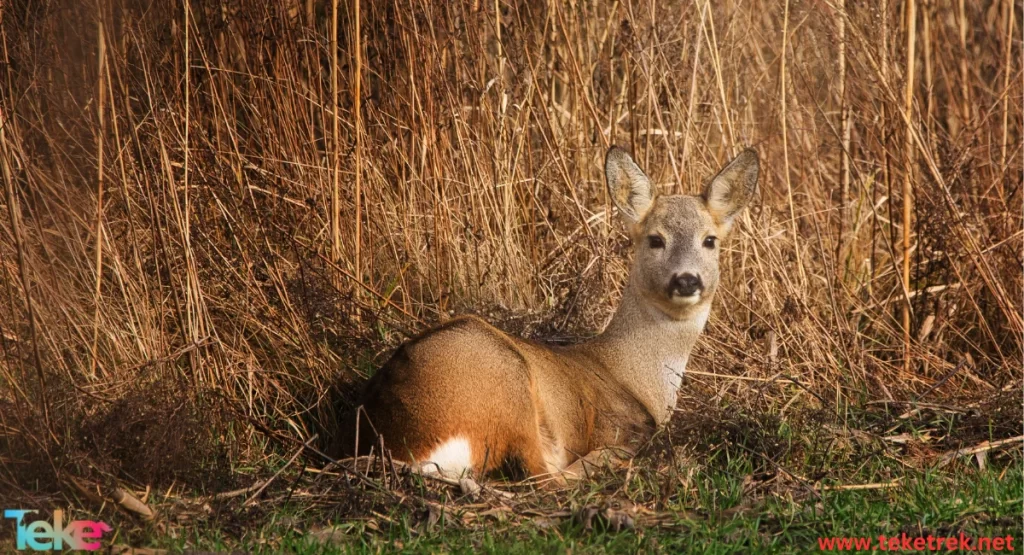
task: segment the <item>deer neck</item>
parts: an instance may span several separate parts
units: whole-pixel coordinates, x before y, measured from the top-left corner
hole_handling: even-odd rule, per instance
[[[603,333],[591,342],[592,353],[616,380],[647,408],[658,424],[667,423],[675,406],[676,398],[691,351],[706,323],[710,312],[711,295],[689,308],[683,320],[671,318],[645,298],[631,280],[624,293],[619,307]]]

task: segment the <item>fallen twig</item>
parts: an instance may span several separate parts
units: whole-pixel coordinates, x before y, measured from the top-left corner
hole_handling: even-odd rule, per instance
[[[155,513],[152,509],[129,492],[119,487],[114,487],[104,492],[107,496],[128,512],[146,521],[152,521],[155,517]]]
[[[937,466],[939,468],[946,466],[954,459],[963,456],[967,456],[990,451],[1008,445],[1015,443],[1020,443],[1024,444],[1024,435],[1014,437],[1001,440],[983,442],[971,448],[963,448],[948,452],[942,455]]]
[[[899,478],[888,482],[859,484],[831,485],[821,486],[821,491],[844,491],[863,490],[882,489],[900,486],[902,482]]]

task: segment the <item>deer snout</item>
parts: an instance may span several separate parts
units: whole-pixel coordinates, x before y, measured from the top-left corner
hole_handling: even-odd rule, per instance
[[[699,294],[704,288],[700,277],[691,273],[683,273],[681,274],[675,274],[669,284],[668,292],[670,296],[677,297],[692,297]]]

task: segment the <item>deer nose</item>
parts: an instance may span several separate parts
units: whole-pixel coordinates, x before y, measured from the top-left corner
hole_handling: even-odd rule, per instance
[[[698,293],[703,289],[703,285],[699,276],[689,273],[675,274],[669,284],[669,296],[690,297]]]

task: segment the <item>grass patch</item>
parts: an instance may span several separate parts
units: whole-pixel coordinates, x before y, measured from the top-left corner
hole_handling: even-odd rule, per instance
[[[882,489],[820,490],[820,499],[793,491],[791,495],[743,495],[750,490],[750,470],[758,463],[751,458],[736,457],[724,466],[713,465],[691,474],[692,487],[678,486],[681,495],[654,513],[637,504],[635,529],[616,531],[605,529],[598,518],[588,528],[576,514],[553,519],[544,516],[500,515],[485,516],[471,503],[456,501],[446,506],[444,515],[428,527],[424,516],[397,507],[380,518],[338,521],[313,519],[301,502],[277,509],[263,526],[246,531],[239,537],[227,537],[222,529],[189,528],[176,540],[152,537],[144,544],[176,551],[188,549],[312,554],[369,553],[392,550],[407,553],[545,553],[583,550],[596,553],[653,552],[685,552],[698,548],[707,553],[772,553],[817,550],[818,538],[853,536],[877,538],[880,534],[891,536],[1009,536],[1020,538],[1024,465],[1016,453],[983,470],[967,465],[955,465],[945,470],[907,471],[898,475],[899,485]],[[614,495],[618,499],[652,500],[641,479],[632,481]],[[870,461],[861,472],[865,480],[893,471],[892,462],[881,458]],[[575,491],[564,499],[566,506],[580,508],[596,500],[588,489]]]
[[[1024,464],[1018,441],[990,451],[982,460],[975,455],[949,458],[950,449],[980,445],[992,438],[986,430],[1001,430],[998,398],[982,403],[992,422],[981,427],[969,408],[950,416],[950,409],[909,411],[884,405],[869,405],[840,417],[824,409],[795,411],[785,416],[738,405],[716,410],[706,407],[679,413],[626,468],[598,470],[591,478],[557,491],[522,483],[490,481],[478,495],[468,495],[455,485],[408,473],[385,462],[365,458],[325,467],[288,463],[290,457],[274,457],[249,470],[236,469],[236,480],[260,486],[234,495],[198,495],[194,490],[155,492],[147,501],[160,512],[156,522],[144,524],[106,506],[89,518],[111,522],[117,534],[104,542],[178,552],[194,550],[274,553],[455,552],[681,552],[699,548],[710,553],[803,552],[817,548],[819,538],[899,536],[920,537],[1020,537]],[[90,507],[88,498],[79,497],[75,504]]]

